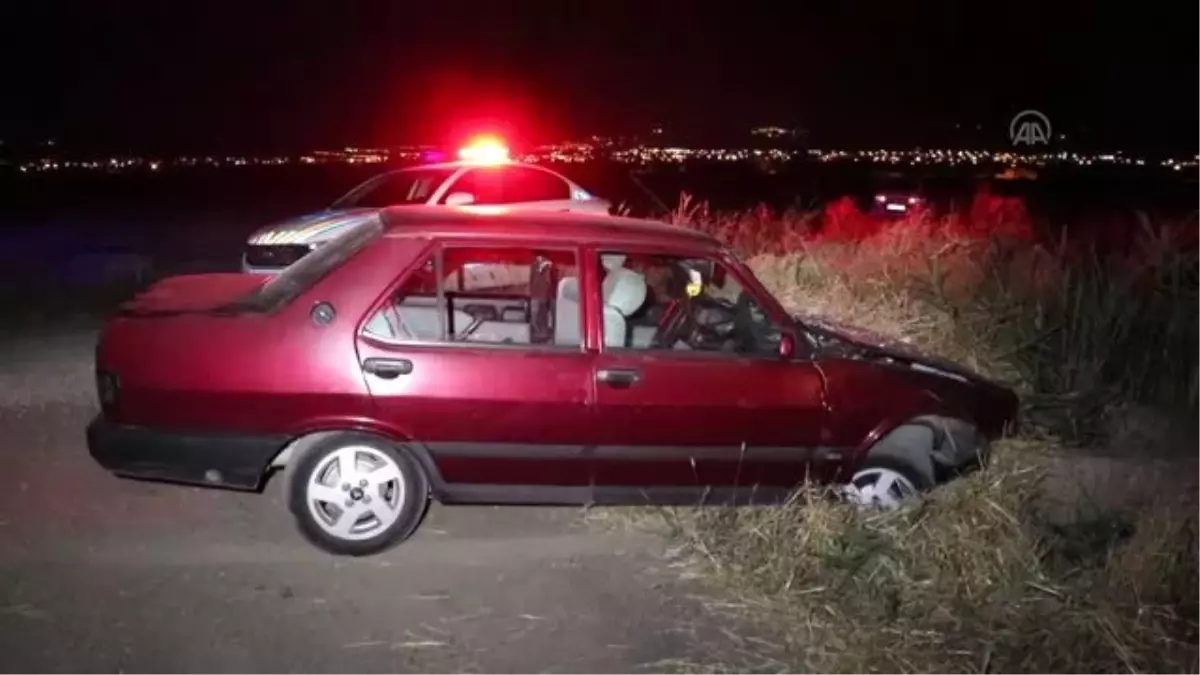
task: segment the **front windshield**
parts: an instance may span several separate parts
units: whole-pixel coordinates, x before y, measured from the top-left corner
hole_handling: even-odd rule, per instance
[[[376,216],[372,216],[350,227],[344,232],[287,267],[253,292],[234,303],[234,309],[262,312],[270,312],[284,306],[376,239],[383,233],[382,221]]]
[[[394,205],[415,204],[426,204],[439,187],[455,173],[456,169],[434,168],[410,168],[383,174],[354,189],[335,203],[332,209],[367,208],[383,208]]]
[[[900,175],[887,175],[877,181],[877,187],[879,191],[896,192],[912,192],[919,191],[921,187],[921,182],[913,177]]]

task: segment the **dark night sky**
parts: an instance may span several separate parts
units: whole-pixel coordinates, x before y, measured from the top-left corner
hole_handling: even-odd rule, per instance
[[[814,144],[910,144],[946,141],[956,122],[985,125],[979,137],[995,148],[1007,143],[1004,127],[1015,112],[1030,107],[1048,114],[1058,131],[1105,146],[1195,153],[1197,145],[1197,6],[1059,1],[1037,3],[933,2],[710,3],[692,2],[467,2],[288,1],[116,2],[46,0],[39,2],[6,2],[0,11],[1,139],[60,138],[64,144],[136,149],[290,149],[320,145],[438,140],[495,118],[518,141],[554,140],[571,134],[641,130],[657,120],[695,141],[712,140],[760,123],[798,124],[810,130]]]

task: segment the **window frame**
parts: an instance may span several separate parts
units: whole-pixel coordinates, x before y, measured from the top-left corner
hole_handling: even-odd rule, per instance
[[[685,248],[621,244],[609,245],[597,244],[587,249],[589,271],[593,277],[592,293],[588,298],[591,308],[584,310],[594,314],[590,318],[595,327],[595,349],[601,353],[624,358],[652,356],[656,358],[675,357],[689,360],[704,359],[733,362],[746,360],[784,362],[807,356],[806,345],[796,340],[796,323],[783,310],[777,299],[754,277],[752,281],[747,279],[748,269],[725,249],[714,251],[689,250]],[[599,259],[602,254],[650,255],[708,261],[722,266],[727,276],[731,276],[751,297],[782,334],[792,336],[797,355],[785,360],[776,353],[744,353],[715,350],[652,349],[633,347],[611,347],[604,343],[602,288],[603,268]]]
[[[512,240],[467,238],[450,240],[433,240],[415,256],[414,261],[396,277],[372,303],[360,322],[356,333],[358,338],[384,348],[454,349],[521,350],[536,353],[565,354],[586,352],[587,304],[583,298],[582,262],[585,258],[581,247],[575,244],[550,242],[544,243],[525,240]],[[448,249],[472,249],[488,248],[495,249],[527,249],[531,252],[552,251],[568,253],[575,257],[575,276],[580,283],[579,345],[557,345],[552,342],[537,344],[498,343],[467,341],[450,341],[445,339],[448,328],[447,306],[444,284],[444,254]],[[378,335],[365,330],[371,321],[412,277],[425,267],[431,259],[434,264],[434,274],[437,281],[435,296],[441,339],[433,341],[417,339],[401,339]]]
[[[570,185],[561,177],[540,167],[519,165],[511,167],[519,180],[522,172],[528,175],[534,175],[561,185],[563,192],[561,196],[549,198],[515,200],[509,200],[507,193],[505,204],[517,204],[543,202],[572,201],[572,190]],[[503,191],[507,192],[507,182]]]

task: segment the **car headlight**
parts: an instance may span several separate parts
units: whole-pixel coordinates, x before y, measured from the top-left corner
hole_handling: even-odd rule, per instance
[[[246,247],[245,254],[245,261],[247,265],[254,267],[279,268],[286,267],[299,260],[313,250],[315,246],[307,244],[283,244],[281,245],[251,245]]]

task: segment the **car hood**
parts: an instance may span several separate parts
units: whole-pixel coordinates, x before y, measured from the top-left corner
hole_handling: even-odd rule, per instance
[[[905,364],[917,370],[965,382],[992,384],[981,375],[960,364],[924,351],[905,341],[864,328],[840,322],[824,315],[805,313],[792,315],[815,340],[817,350],[824,355],[864,358]]]
[[[158,316],[203,313],[229,313],[229,309],[234,302],[260,287],[267,279],[261,276],[238,273],[212,273],[174,276],[159,281],[120,306],[119,313],[126,316]]]
[[[337,210],[329,209],[279,221],[261,228],[252,234],[247,243],[253,245],[311,244],[325,241],[332,238],[346,228],[378,213],[379,209],[371,208],[356,208]]]

